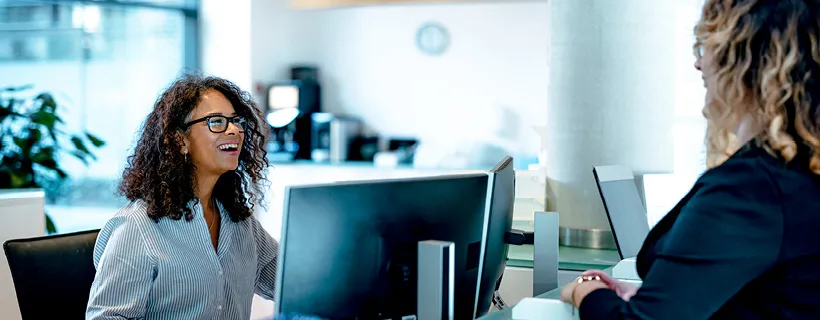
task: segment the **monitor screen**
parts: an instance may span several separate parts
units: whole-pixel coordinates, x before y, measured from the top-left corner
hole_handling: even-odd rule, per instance
[[[646,211],[637,188],[632,171],[628,168],[621,166],[597,166],[593,170],[598,187],[621,259],[636,257],[640,250],[649,232],[649,228]]]
[[[455,319],[474,319],[478,282],[482,262],[481,249],[486,238],[488,175],[484,173],[392,180],[346,182],[311,186],[293,186],[286,189],[275,309],[277,314],[303,314],[329,319],[369,318],[378,319],[398,319],[416,314],[418,242],[428,240],[448,241],[455,243],[454,274],[455,295],[454,308]]]
[[[507,156],[489,172],[489,184],[487,204],[489,222],[487,239],[484,252],[484,262],[478,291],[476,319],[489,312],[494,292],[498,289],[503,274],[505,270],[508,247],[505,241],[505,235],[511,231],[513,222],[513,209],[515,198],[515,176],[512,157]]]

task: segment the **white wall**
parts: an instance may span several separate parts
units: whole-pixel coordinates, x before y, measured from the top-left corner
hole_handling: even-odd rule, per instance
[[[200,46],[202,70],[208,74],[219,76],[232,81],[245,90],[249,90],[251,86],[251,0],[202,0],[200,8],[200,22],[201,41]]]
[[[257,103],[264,104],[267,83],[288,78],[288,66],[292,63],[299,52],[308,48],[309,42],[292,42],[300,36],[298,18],[304,13],[289,9],[289,0],[202,0],[200,7],[200,29],[201,35],[200,54],[202,71],[207,74],[222,77],[234,82],[244,90],[252,93]]]
[[[534,151],[538,140],[529,125],[543,125],[546,121],[549,76],[548,57],[549,12],[547,1],[532,1],[405,5],[391,5],[303,11],[290,9],[287,0],[251,0],[251,75],[253,87],[287,77],[287,68],[293,63],[312,63],[320,66],[323,77],[325,107],[329,111],[362,115],[370,125],[384,135],[409,135],[441,141],[450,139],[451,145],[474,137],[479,140],[498,140],[519,149]],[[693,70],[691,53],[692,29],[699,16],[702,0],[674,0],[668,5],[676,6],[675,29],[675,65],[668,68],[676,75],[675,91],[674,160],[675,171],[700,172],[703,168],[701,153],[704,124],[700,111],[704,94],[699,73]],[[452,47],[441,57],[425,57],[415,47],[415,32],[420,25],[428,20],[442,23],[452,35]],[[263,92],[259,91],[258,101],[263,102]],[[492,120],[506,118],[502,123]]]
[[[289,10],[288,0],[251,0],[251,7],[251,50],[251,73],[253,81],[253,88],[246,88],[252,91],[260,104],[265,103],[266,84],[289,77],[288,72],[288,67],[299,54],[297,50],[308,48],[307,42],[298,42],[294,41],[299,34],[299,18],[303,12]]]
[[[21,190],[5,189],[0,191],[0,244],[9,240],[36,237],[45,235],[44,205],[44,193],[40,190]],[[12,320],[21,318],[14,287],[7,260],[4,254],[0,254],[0,319]]]
[[[290,10],[284,0],[269,1],[255,0],[252,23],[252,66],[254,82],[264,83],[287,77],[287,68],[294,63],[309,63],[319,66],[322,79],[325,111],[358,115],[380,134],[391,136],[412,136],[456,143],[471,140],[493,141],[499,140],[508,147],[536,152],[539,139],[530,126],[543,124],[546,118],[547,88],[547,52],[548,16],[546,2],[531,2],[376,6],[310,11]],[[424,56],[415,46],[415,34],[419,26],[428,21],[440,22],[449,30],[452,45],[441,57]]]

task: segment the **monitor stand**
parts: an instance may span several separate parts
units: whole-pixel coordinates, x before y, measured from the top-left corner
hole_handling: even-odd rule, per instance
[[[535,212],[534,217],[534,241],[533,246],[534,250],[533,269],[533,296],[537,296],[558,288],[558,265],[559,261],[558,257],[559,251],[559,214],[556,212]]]
[[[418,242],[418,257],[417,320],[452,320],[454,316],[454,264],[455,254],[454,250],[455,244],[451,242],[430,240]]]

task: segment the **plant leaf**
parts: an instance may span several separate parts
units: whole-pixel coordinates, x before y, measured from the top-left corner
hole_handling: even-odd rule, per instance
[[[27,140],[22,138],[14,137],[13,140],[16,146],[17,145],[21,150],[20,154],[24,155],[28,155],[30,153],[30,149],[28,146]]]
[[[33,147],[33,146],[39,142],[42,136],[42,135],[41,131],[35,128],[29,128],[27,137],[26,138],[27,143],[29,148]]]
[[[12,115],[15,116],[22,116],[21,114],[15,111],[15,106],[19,103],[17,102],[22,102],[22,101],[12,98],[10,98],[6,101],[8,102],[6,106],[4,106],[0,105],[0,122],[6,116]]]
[[[64,179],[68,177],[68,174],[66,172],[59,168],[54,168],[55,171],[61,179]]]
[[[10,175],[8,171],[6,170],[0,170],[0,188],[5,189],[10,188],[11,186]]]
[[[96,159],[95,158],[91,152],[85,145],[85,144],[79,136],[72,136],[71,141],[74,145],[74,146],[77,150],[78,151],[92,158],[92,159]]]
[[[30,115],[30,118],[33,123],[40,124],[44,126],[49,130],[54,130],[56,122],[63,122],[56,114],[47,112],[40,110]]]
[[[57,108],[57,104],[52,95],[48,93],[39,93],[34,99],[40,101],[40,105],[39,112],[43,112],[53,114]]]
[[[25,86],[13,87],[9,87],[2,89],[2,91],[13,92],[22,91],[27,90],[33,88],[33,85],[23,85]]]
[[[53,149],[49,148],[44,148],[36,152],[32,157],[32,161],[42,166],[55,171],[59,170],[57,162],[54,158],[54,154]]]
[[[7,106],[1,106],[0,104],[0,123],[2,123],[5,119],[7,117],[13,113],[13,109],[12,106],[14,102],[14,100],[10,98],[9,105]]]
[[[10,171],[11,188],[21,188],[25,187],[28,183],[27,182],[31,179],[27,179],[26,175],[25,177],[19,174],[21,173],[12,171],[11,173]]]
[[[25,140],[21,138],[15,137],[13,137],[14,144],[21,148],[23,148],[25,145]]]
[[[73,150],[71,153],[71,155],[83,162],[86,166],[89,164],[88,160],[85,158],[89,155],[78,150]]]
[[[90,133],[86,132],[85,134],[89,141],[91,142],[93,146],[98,148],[103,146],[105,145],[105,141],[104,141],[99,138],[95,136]]]
[[[48,214],[45,215],[46,223],[46,228],[47,234],[56,234],[57,232],[56,226],[54,224],[51,218]]]

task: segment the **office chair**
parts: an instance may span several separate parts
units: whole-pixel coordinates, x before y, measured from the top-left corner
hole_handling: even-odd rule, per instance
[[[93,250],[99,230],[24,239],[9,240],[3,245],[11,273],[21,314],[23,319],[84,319],[90,289],[96,272],[93,263]]]

